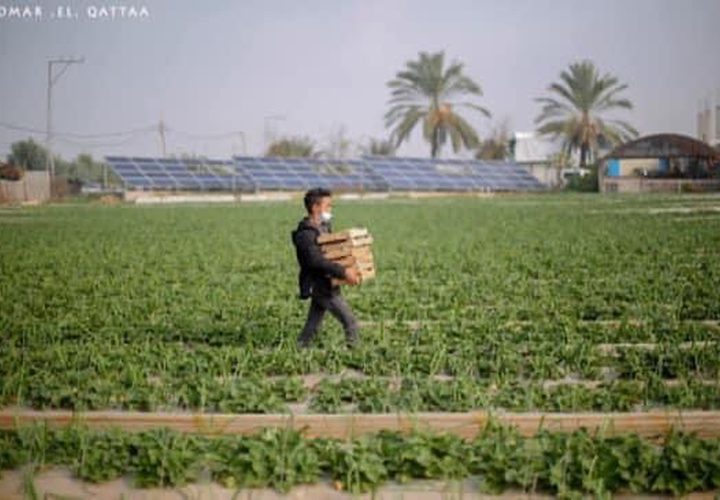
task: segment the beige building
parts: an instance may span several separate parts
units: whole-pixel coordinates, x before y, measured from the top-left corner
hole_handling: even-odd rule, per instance
[[[675,134],[658,134],[639,138],[621,145],[601,159],[598,171],[599,191],[604,192],[691,191],[720,191],[720,152],[702,141],[687,136]]]

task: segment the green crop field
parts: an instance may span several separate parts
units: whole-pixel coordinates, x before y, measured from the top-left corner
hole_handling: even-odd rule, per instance
[[[220,412],[229,413],[458,412],[479,409],[523,411],[622,411],[652,409],[720,409],[720,197],[692,195],[623,197],[584,195],[523,196],[487,198],[393,199],[382,201],[335,201],[334,230],[364,225],[373,234],[377,279],[343,291],[362,324],[360,347],[348,351],[339,325],[328,316],[312,350],[298,351],[294,345],[309,304],[297,299],[297,267],[289,233],[303,214],[301,203],[200,206],[63,205],[0,210],[0,405],[6,408]],[[643,483],[638,489],[677,492],[720,487],[720,465],[715,457],[710,479],[676,485]],[[359,490],[394,476],[386,472],[356,480],[339,478]],[[719,443],[693,444],[696,457]],[[15,462],[8,458],[0,452],[0,469]],[[525,446],[504,435],[504,446]],[[302,440],[303,453],[320,453]],[[15,432],[4,434],[7,443],[21,438]],[[499,485],[527,486],[507,478]],[[356,453],[380,456],[360,447]]]

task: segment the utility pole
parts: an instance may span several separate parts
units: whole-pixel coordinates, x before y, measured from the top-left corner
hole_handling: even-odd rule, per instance
[[[48,61],[47,84],[47,103],[46,126],[46,151],[47,155],[46,162],[46,169],[51,186],[55,175],[55,166],[52,148],[52,89],[55,84],[71,64],[81,64],[85,62],[84,57],[79,59],[73,58],[66,58],[52,59]],[[54,64],[62,66],[57,74],[53,75]]]
[[[165,158],[166,156],[166,152],[165,125],[163,120],[161,119],[158,126],[158,130],[160,137],[162,153],[162,157]]]
[[[237,188],[237,166],[234,159],[233,160],[232,170],[233,176],[233,180],[232,185],[233,193],[236,194]],[[242,144],[242,154],[245,155],[247,154],[246,147],[246,143],[245,134],[242,130],[237,132]],[[233,142],[232,149],[233,156],[236,154],[235,145]]]

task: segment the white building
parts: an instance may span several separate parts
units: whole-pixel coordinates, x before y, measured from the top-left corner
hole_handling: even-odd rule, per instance
[[[720,146],[720,89],[717,90],[714,100],[710,97],[700,104],[697,116],[697,138],[702,141],[707,143],[714,147]]]
[[[513,137],[513,143],[512,152],[514,161],[525,167],[531,175],[548,187],[556,187],[564,184],[567,177],[571,175],[585,175],[577,168],[578,162],[578,154],[572,154],[565,168],[559,168],[557,162],[562,149],[561,143],[539,135],[534,132],[514,132]]]

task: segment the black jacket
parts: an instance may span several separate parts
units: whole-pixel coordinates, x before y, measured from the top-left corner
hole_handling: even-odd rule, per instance
[[[300,270],[298,279],[299,283],[300,298],[304,300],[314,295],[329,296],[339,292],[339,286],[332,287],[331,277],[342,279],[346,276],[344,266],[326,259],[323,255],[320,246],[317,242],[317,238],[320,234],[333,232],[329,223],[322,223],[320,229],[312,224],[308,217],[304,217],[299,223],[297,227],[291,234],[296,251],[296,255]]]

